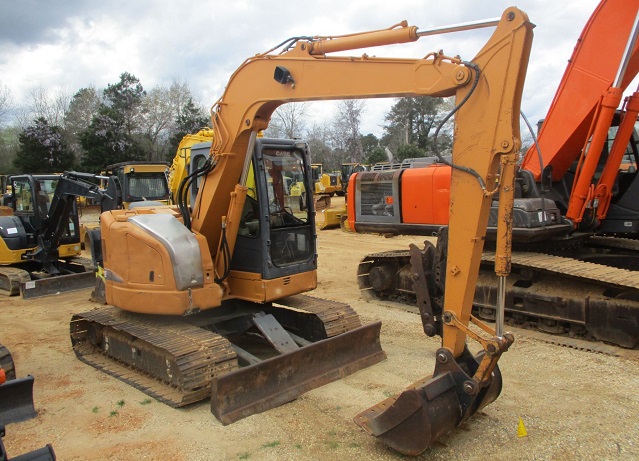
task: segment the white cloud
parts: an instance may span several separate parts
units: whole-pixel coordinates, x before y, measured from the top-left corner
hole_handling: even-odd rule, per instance
[[[499,16],[512,2],[508,0],[481,2],[470,0],[427,1],[423,0],[405,0],[398,2],[379,0],[326,1],[313,3],[285,0],[267,5],[248,1],[137,1],[113,0],[99,3],[78,0],[64,10],[57,10],[57,2],[28,2],[40,18],[51,18],[50,22],[26,18],[18,9],[3,9],[6,23],[20,25],[0,29],[0,82],[8,87],[18,102],[27,100],[30,90],[36,87],[63,89],[71,93],[91,84],[100,87],[117,82],[121,73],[127,71],[138,77],[147,90],[157,85],[169,85],[175,78],[188,82],[196,98],[210,106],[221,94],[230,75],[244,59],[273,46],[291,36],[310,35],[337,35],[387,27],[404,19],[422,29],[431,27]],[[550,103],[579,34],[598,2],[594,0],[567,0],[560,2],[545,0],[522,0],[519,5],[537,25],[522,107],[532,122],[543,117]],[[490,31],[480,30],[423,38],[416,44],[383,47],[366,52],[383,56],[402,56],[419,57],[442,48],[449,54],[471,58],[488,38]],[[362,125],[363,132],[381,134],[384,113],[393,101],[368,101]],[[331,104],[325,103],[313,113],[329,116]]]

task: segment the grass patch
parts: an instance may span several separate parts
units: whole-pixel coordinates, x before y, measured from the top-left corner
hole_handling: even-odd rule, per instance
[[[121,408],[125,405],[125,401],[123,400],[121,400],[117,402],[117,405]]]
[[[272,448],[280,445],[280,441],[274,441],[262,445],[263,448]]]
[[[237,457],[241,460],[245,460],[250,458],[251,454],[248,452],[246,452],[241,454]]]
[[[150,399],[146,399],[144,400],[138,403],[140,403],[140,405],[147,405],[152,403],[152,400]]]
[[[92,409],[93,414],[94,413],[98,413],[99,409],[99,407],[98,406],[94,406]]]
[[[109,415],[110,417],[114,417],[118,415],[119,414],[117,410],[112,410]]]

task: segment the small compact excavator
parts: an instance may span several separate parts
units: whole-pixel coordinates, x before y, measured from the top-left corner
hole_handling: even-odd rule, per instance
[[[292,400],[301,393],[375,363],[386,357],[379,344],[379,322],[363,326],[351,306],[300,294],[316,288],[317,253],[313,205],[309,196],[304,211],[285,207],[285,176],[304,178],[306,190],[313,190],[308,146],[302,141],[259,138],[277,107],[288,102],[358,98],[417,96],[456,97],[455,129],[453,187],[448,243],[425,251],[430,258],[414,276],[424,281],[420,307],[425,333],[444,336],[434,377],[426,383],[419,383],[396,399],[363,413],[356,422],[402,453],[415,454],[496,398],[502,385],[496,362],[512,342],[513,336],[488,327],[471,316],[472,301],[492,197],[499,193],[501,205],[497,269],[500,276],[507,272],[515,158],[520,145],[518,126],[521,95],[532,41],[532,25],[522,11],[509,7],[500,19],[470,24],[466,27],[497,26],[492,36],[476,57],[469,61],[434,51],[416,59],[374,57],[365,53],[358,57],[335,56],[336,52],[410,42],[442,30],[420,31],[404,22],[388,29],[336,37],[293,38],[267,52],[249,58],[235,71],[211,114],[214,132],[209,158],[180,184],[179,205],[108,211],[101,216],[101,265],[104,275],[105,307],[72,316],[71,341],[78,358],[125,381],[173,406],[185,405],[211,396],[211,411],[225,424]],[[466,336],[478,340],[483,350],[474,358],[466,348]],[[484,330],[489,338],[483,339],[469,328],[470,321]],[[192,208],[186,200],[190,187],[198,188]]]
[[[68,172],[63,174],[33,175],[25,174],[8,176],[11,192],[5,195],[4,204],[0,209],[0,295],[14,295],[21,293],[25,299],[58,292],[92,287],[95,282],[93,262],[89,259],[81,257],[80,230],[76,198],[81,197],[92,198],[108,208],[115,208],[112,196],[93,182],[98,176],[86,173]]]

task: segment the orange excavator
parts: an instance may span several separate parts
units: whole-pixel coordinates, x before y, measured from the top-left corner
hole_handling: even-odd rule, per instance
[[[583,29],[535,143],[527,151],[517,170],[513,220],[513,263],[506,287],[508,323],[557,335],[552,339],[569,345],[598,349],[606,342],[633,349],[639,345],[639,177],[636,166],[639,161],[639,137],[635,129],[639,107],[639,92],[622,101],[623,92],[639,71],[639,45],[638,41],[639,1],[602,0]],[[429,166],[357,173],[350,178],[348,205],[348,227],[357,232],[428,235],[447,225],[451,170],[446,158],[433,157]],[[365,296],[415,305],[416,294],[412,286],[409,254],[378,254],[365,257],[358,270],[360,287]],[[475,314],[484,319],[494,320],[497,284],[491,270],[494,254],[486,251],[475,298]],[[487,238],[494,241],[498,204],[495,200],[491,213]],[[583,339],[598,341],[584,344]]]
[[[306,210],[293,212],[285,207],[285,176],[300,172],[311,190],[310,157],[305,142],[259,138],[277,107],[288,102],[358,98],[416,96],[456,97],[456,135],[453,158],[451,221],[447,246],[442,242],[432,263],[448,265],[431,289],[438,290],[445,282],[445,294],[433,292],[443,304],[427,306],[431,298],[426,293],[422,318],[426,333],[444,336],[433,380],[418,384],[390,404],[366,412],[356,419],[359,425],[403,453],[416,454],[497,397],[502,385],[496,362],[513,340],[512,335],[493,329],[471,316],[472,299],[492,197],[499,195],[501,204],[498,270],[501,277],[508,271],[510,204],[513,188],[514,164],[520,144],[518,125],[520,102],[532,39],[532,25],[522,11],[511,7],[497,20],[469,24],[465,27],[497,26],[492,36],[475,58],[467,61],[438,52],[418,54],[424,58],[344,57],[335,52],[417,41],[420,37],[436,33],[402,23],[387,29],[339,37],[293,38],[283,43],[281,52],[269,51],[247,59],[233,74],[223,95],[212,109],[213,136],[209,160],[187,177],[176,197],[189,197],[185,190],[202,178],[194,204],[109,211],[101,215],[102,255],[98,258],[104,270],[106,303],[111,305],[72,316],[70,337],[78,358],[129,383],[171,405],[180,406],[211,396],[211,411],[225,424],[292,400],[305,391],[375,363],[386,357],[379,345],[379,323],[362,326],[357,314],[346,304],[300,295],[316,287],[317,254],[313,206],[308,196]],[[478,340],[483,351],[476,358],[467,350],[466,337]],[[479,337],[468,324],[480,325],[488,338]]]

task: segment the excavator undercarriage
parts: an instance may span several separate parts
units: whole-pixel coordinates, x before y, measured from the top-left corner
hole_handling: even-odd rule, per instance
[[[639,344],[639,279],[637,275],[639,257],[639,244],[637,240],[601,237],[589,237],[587,246],[555,250],[553,254],[530,251],[514,251],[512,257],[512,270],[506,280],[506,320],[509,325],[537,329],[546,333],[606,342],[626,348],[636,348]],[[367,299],[384,299],[415,306],[416,298],[410,254],[407,250],[372,254],[363,259],[358,268],[358,286]],[[476,316],[488,321],[494,321],[497,296],[497,279],[494,274],[494,252],[486,251],[482,256],[482,263],[475,293],[473,311]],[[609,255],[610,245],[615,245],[614,260]],[[621,256],[618,247],[623,244],[624,252]]]
[[[218,309],[180,318],[130,313],[114,307],[99,309],[75,315],[71,323],[71,337],[74,350],[79,359],[120,379],[171,406],[180,407],[211,397],[211,410],[224,425],[295,399],[304,392],[379,362],[386,358],[379,341],[380,322],[363,326],[357,314],[347,304],[301,295],[281,299],[276,303],[258,304],[235,300],[226,302]]]

